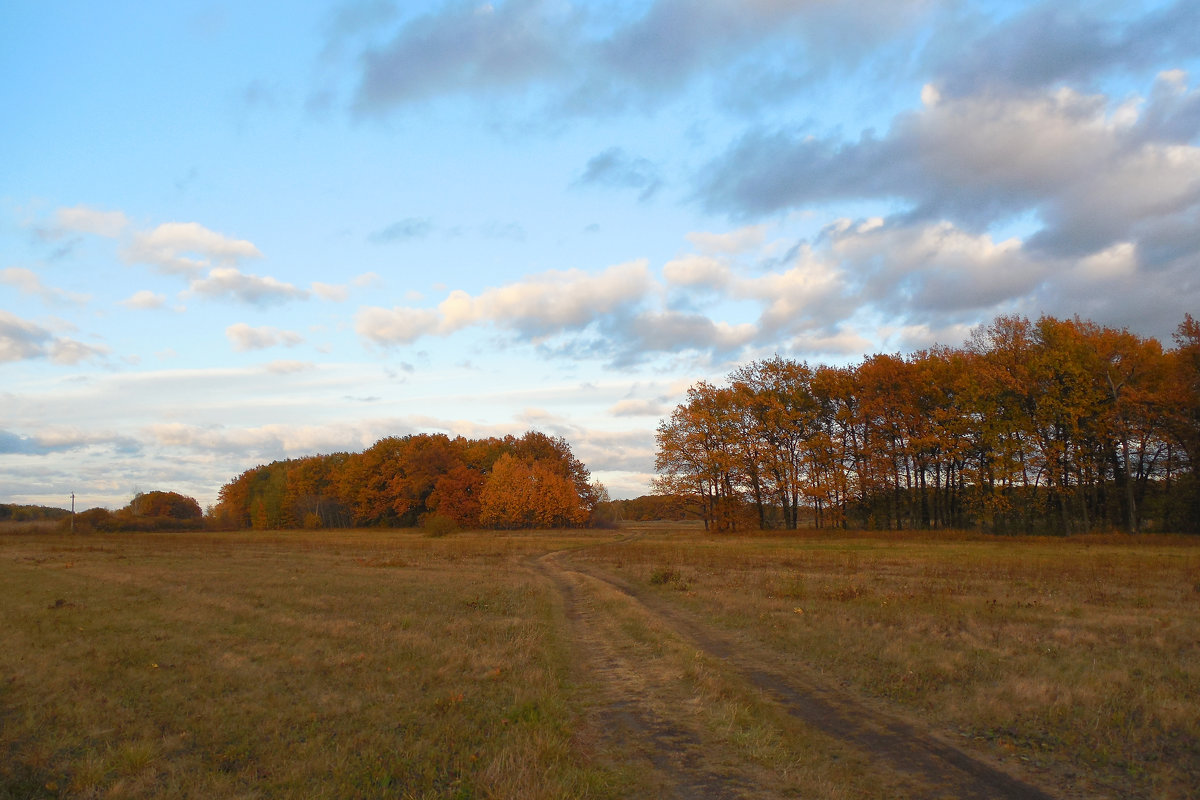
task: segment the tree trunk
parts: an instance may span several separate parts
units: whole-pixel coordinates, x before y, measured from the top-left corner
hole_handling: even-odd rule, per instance
[[[1127,508],[1127,516],[1128,532],[1135,535],[1138,531],[1136,505],[1133,478],[1130,457],[1130,450],[1127,436],[1122,436],[1122,455],[1124,462],[1124,469],[1123,474],[1125,486],[1125,496]]]

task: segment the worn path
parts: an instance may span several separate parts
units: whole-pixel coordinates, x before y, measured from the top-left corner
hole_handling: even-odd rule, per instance
[[[780,712],[776,716],[801,731],[816,731],[828,742],[820,753],[852,770],[857,762],[866,776],[861,783],[834,770],[819,793],[827,797],[969,798],[973,800],[1049,800],[1053,796],[912,723],[871,708],[841,688],[834,687],[796,663],[783,663],[781,656],[736,641],[699,618],[667,603],[648,588],[633,585],[593,566],[573,563],[567,550],[540,557],[531,564],[557,588],[569,627],[577,678],[586,689],[591,746],[646,778],[630,789],[641,797],[716,798],[807,796],[819,782],[799,782],[728,742],[701,712],[702,701],[689,696],[685,678],[665,662],[650,639],[670,640],[720,663],[724,674],[754,691],[761,702]],[[797,753],[796,771],[814,754]],[[789,731],[780,731],[781,740],[787,741]]]

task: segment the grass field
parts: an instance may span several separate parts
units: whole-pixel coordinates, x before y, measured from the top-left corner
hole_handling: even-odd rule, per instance
[[[0,535],[0,798],[243,797],[617,798],[654,784],[638,766],[588,732],[606,724],[597,693],[578,678],[578,639],[572,641],[560,591],[534,563],[540,554],[571,548],[568,560],[617,577],[772,660],[817,674],[883,712],[901,714],[1063,797],[1192,797],[1200,768],[1200,540],[1180,538],[1002,539],[803,535],[718,537],[687,529],[650,526],[624,533],[456,534],[439,539],[402,531],[74,536],[44,534]],[[677,685],[659,711],[680,721],[707,719],[708,728],[690,737],[730,759],[755,759],[756,784],[782,796],[889,797],[886,776],[859,785],[829,760],[822,740],[753,711],[754,694],[696,654],[690,666],[659,670]],[[619,597],[598,596],[589,613],[607,620],[603,640],[628,635],[622,658],[655,652],[656,618],[619,609]],[[770,782],[770,774],[810,766],[810,783]],[[654,658],[693,658],[678,641]],[[635,697],[655,705],[653,686]]]
[[[886,708],[908,712],[932,727],[1000,757],[1018,760],[1046,785],[1080,797],[1200,797],[1200,540],[1180,537],[1101,537],[1014,539],[964,536],[933,540],[907,536],[709,537],[674,533],[586,551],[578,556],[652,585],[701,616],[776,655],[790,657]]]
[[[6,537],[0,540],[0,603],[4,610],[0,671],[0,797],[320,797],[387,796],[438,797],[544,797],[588,794],[591,783],[604,780],[574,758],[570,748],[571,710],[550,592],[530,572],[512,567],[524,554],[560,545],[556,537],[457,537],[434,539],[403,533],[356,532],[321,535],[129,535],[105,537]]]

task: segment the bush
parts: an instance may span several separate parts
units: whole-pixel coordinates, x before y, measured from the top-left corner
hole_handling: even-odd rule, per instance
[[[74,531],[78,533],[88,533],[188,531],[204,530],[206,524],[204,518],[184,519],[167,516],[133,516],[127,508],[116,512],[97,507],[75,514]],[[71,529],[72,522],[69,516],[58,522],[59,529],[65,532]]]
[[[193,520],[202,518],[202,512],[197,501],[193,498],[169,491],[153,491],[144,493],[139,492],[125,509],[133,517],[164,518],[180,520]]]
[[[74,520],[74,532],[79,533],[102,532],[112,532],[115,528],[115,521],[111,512],[104,508],[97,507],[76,513]],[[70,530],[72,523],[71,518],[67,517],[59,522],[63,530]]]
[[[592,513],[590,524],[591,528],[602,529],[613,529],[618,528],[621,518],[621,511],[620,506],[616,503],[610,501],[598,503]]]
[[[681,573],[673,569],[664,567],[660,567],[653,570],[648,581],[653,585],[668,585],[677,590],[682,591],[686,591],[689,587],[687,580]]]

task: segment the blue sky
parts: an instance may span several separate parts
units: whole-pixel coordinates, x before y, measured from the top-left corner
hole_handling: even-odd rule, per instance
[[[773,353],[825,364],[964,341],[972,328],[1001,314],[1081,316],[1167,341],[1184,314],[1200,310],[1200,3],[745,0],[363,2],[0,3],[0,501],[120,507],[138,490],[177,490],[210,504],[221,485],[247,468],[276,459],[367,447],[382,436],[432,431],[483,437],[536,429],[562,436],[616,497],[645,493],[653,468],[653,430],[693,383]]]

